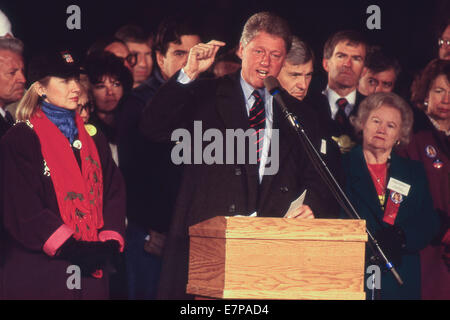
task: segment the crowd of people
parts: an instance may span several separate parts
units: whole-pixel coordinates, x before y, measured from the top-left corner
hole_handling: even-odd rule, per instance
[[[382,270],[381,286],[367,295],[381,299],[450,299],[450,20],[443,26],[438,39],[439,52],[413,80],[409,97],[396,94],[396,81],[402,72],[400,62],[379,46],[371,45],[359,31],[342,29],[329,36],[320,55],[293,33],[287,21],[271,12],[257,12],[246,21],[238,44],[228,44],[216,39],[204,43],[201,33],[187,16],[165,17],[154,34],[147,34],[137,25],[125,25],[113,34],[93,44],[79,62],[68,47],[37,53],[25,64],[24,43],[13,35],[9,19],[0,13],[0,299],[191,299],[186,292],[189,248],[188,227],[215,216],[254,215],[261,217],[283,217],[292,202],[307,190],[304,204],[286,218],[307,219],[336,219],[345,217],[343,208],[324,182],[284,117],[278,103],[266,87],[266,78],[278,79],[280,95],[290,111],[295,114],[331,172],[404,281],[400,286],[376,252],[366,251],[366,265],[379,264]],[[215,128],[225,135],[228,129],[252,130],[257,137],[256,145],[241,145],[242,150],[222,150],[226,164],[189,162],[179,165],[174,163],[172,151],[181,141],[173,141],[172,133],[181,127],[194,135],[199,120],[204,131]],[[309,90],[319,56],[327,76],[327,86],[320,91]],[[68,286],[68,266],[79,266],[81,287]],[[269,174],[267,169],[275,151],[280,165],[275,174]],[[239,162],[240,153],[246,156],[257,161]]]

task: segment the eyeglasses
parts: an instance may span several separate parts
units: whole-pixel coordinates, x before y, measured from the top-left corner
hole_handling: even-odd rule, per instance
[[[90,102],[92,101],[87,101],[84,105],[79,104],[79,113],[83,113],[81,112],[85,111],[89,113],[92,111],[93,107],[92,103]]]
[[[445,40],[440,38],[439,40],[438,38],[438,43],[439,47],[442,47],[444,44],[444,42],[446,46],[450,47],[450,40]]]
[[[126,60],[131,67],[134,67],[137,63],[137,53],[131,53],[123,60]]]

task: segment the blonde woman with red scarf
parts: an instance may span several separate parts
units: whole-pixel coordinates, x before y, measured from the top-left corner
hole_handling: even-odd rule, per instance
[[[105,138],[93,128],[85,127],[82,120],[76,111],[80,94],[79,67],[68,50],[42,55],[30,62],[29,73],[30,88],[19,104],[16,116],[19,121],[8,132],[0,143],[0,211],[1,215],[0,298],[7,299],[108,299],[108,275],[114,268],[114,257],[124,249],[125,209],[125,194],[122,176],[112,159],[110,150]]]

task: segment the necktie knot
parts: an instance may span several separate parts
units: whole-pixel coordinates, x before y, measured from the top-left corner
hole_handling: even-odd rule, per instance
[[[346,106],[349,104],[347,100],[345,98],[341,98],[337,100],[337,104],[340,109],[344,111],[345,111]]]
[[[259,90],[255,90],[252,92],[252,96],[255,98],[256,102],[260,102],[262,99],[262,98],[259,92],[257,91]]]

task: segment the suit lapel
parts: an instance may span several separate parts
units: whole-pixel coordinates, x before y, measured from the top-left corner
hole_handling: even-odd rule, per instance
[[[0,137],[4,135],[8,130],[11,126],[12,127],[10,123],[8,123],[6,119],[2,116],[0,114]]]
[[[369,172],[367,168],[367,165],[363,155],[362,148],[363,147],[359,146],[352,152],[356,152],[355,157],[352,157],[352,161],[351,165],[352,171],[351,180],[347,181],[355,193],[359,195],[360,199],[363,199],[364,201],[370,209],[370,211],[378,217],[382,219],[384,213],[381,208],[375,187]]]

